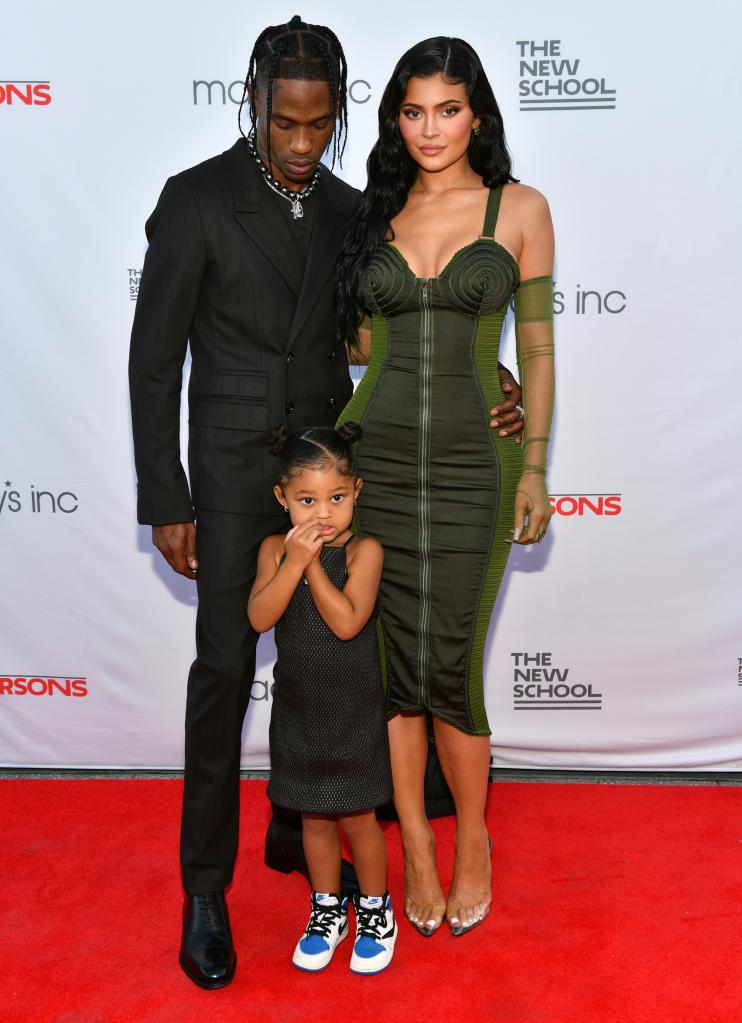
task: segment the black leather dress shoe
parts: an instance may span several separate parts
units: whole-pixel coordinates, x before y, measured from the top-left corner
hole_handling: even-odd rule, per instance
[[[289,838],[278,829],[274,821],[271,821],[266,832],[264,863],[271,869],[287,874],[297,871],[305,876],[309,881],[309,874],[301,838]],[[353,865],[344,859],[341,862],[341,887],[343,895],[353,895],[359,891],[359,886]]]
[[[225,897],[222,891],[185,897],[182,938],[179,962],[184,971],[195,984],[206,989],[214,989],[226,986],[233,978],[236,966],[236,956],[233,945]]]

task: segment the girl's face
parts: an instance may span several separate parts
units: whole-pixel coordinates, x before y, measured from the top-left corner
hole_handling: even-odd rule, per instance
[[[307,468],[273,489],[277,500],[288,510],[292,527],[312,521],[317,522],[324,544],[330,543],[348,529],[353,517],[354,503],[362,487],[362,479],[340,474],[335,467],[328,469],[317,469]]]
[[[466,156],[472,131],[479,126],[480,119],[475,116],[470,106],[466,86],[462,84],[452,85],[440,74],[424,78],[416,77],[410,78],[404,100],[400,107],[399,124],[401,134],[410,155],[423,170],[429,172],[441,172]]]

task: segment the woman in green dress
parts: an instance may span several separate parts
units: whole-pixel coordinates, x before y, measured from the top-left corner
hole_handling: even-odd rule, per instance
[[[401,58],[384,93],[379,110],[379,138],[368,159],[368,184],[341,256],[338,292],[339,323],[357,360],[370,363],[354,397],[338,419],[362,422],[364,435],[356,455],[364,487],[357,506],[357,529],[381,541],[386,556],[380,598],[380,645],[388,702],[394,793],[406,853],[406,915],[424,936],[434,933],[446,917],[454,935],[463,934],[486,918],[491,898],[490,843],[484,820],[490,753],[490,733],[484,701],[483,657],[489,621],[511,544],[540,542],[551,518],[545,480],[553,397],[552,287],[553,234],[548,206],[542,194],[514,180],[499,109],[476,52],[461,39],[438,37],[417,44]],[[436,869],[434,838],[424,812],[423,783],[430,717],[439,757],[456,805],[456,857],[451,889],[444,896]],[[498,376],[498,353],[504,317],[515,296],[516,341],[526,419],[523,446],[489,426],[488,410],[504,400]]]

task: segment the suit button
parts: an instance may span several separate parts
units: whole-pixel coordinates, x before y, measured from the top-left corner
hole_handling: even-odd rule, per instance
[[[285,406],[285,411],[288,415],[289,414],[293,413],[294,409],[294,405],[291,403],[287,403]]]
[[[326,404],[329,409],[334,409],[336,406],[336,398],[332,397],[328,399]]]
[[[334,350],[329,352],[327,357],[331,359],[333,359],[337,358],[337,354]]]
[[[286,360],[287,363],[293,361],[294,357],[294,353],[290,351],[287,355]]]

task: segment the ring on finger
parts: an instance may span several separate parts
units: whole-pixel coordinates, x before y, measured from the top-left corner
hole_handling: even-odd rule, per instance
[[[516,404],[515,407],[518,413],[521,420],[525,420],[525,411],[523,406]]]

